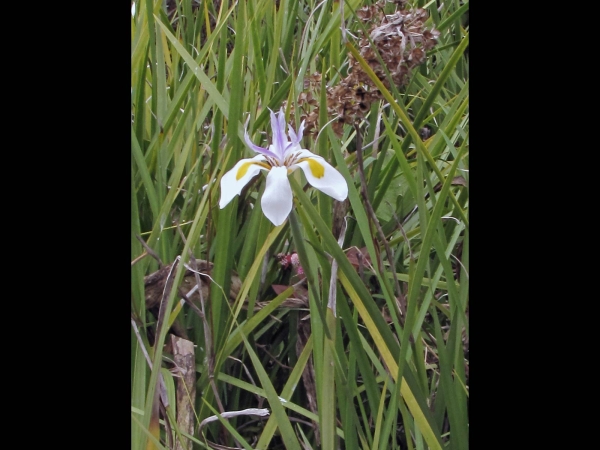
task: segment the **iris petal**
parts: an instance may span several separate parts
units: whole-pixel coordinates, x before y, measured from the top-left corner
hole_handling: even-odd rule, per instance
[[[300,125],[298,132],[298,144],[301,139],[302,139],[305,126],[305,120],[303,120]]]
[[[249,148],[258,153],[278,159],[278,156],[268,149],[260,147],[256,145],[251,141],[247,131],[246,129],[244,137],[245,141]]]
[[[291,139],[292,144],[295,146],[300,144],[300,142],[301,138],[302,140],[305,123],[304,119],[299,128],[298,134],[297,135],[291,124],[288,125],[288,133]]]
[[[289,143],[286,133],[286,129],[285,116],[282,107],[277,115],[271,111],[270,111],[272,132],[273,132],[271,150],[278,155],[278,159],[282,162],[284,158],[285,150]]]
[[[348,193],[348,188],[347,183],[343,176],[334,168],[321,157],[314,155],[311,157],[305,157],[295,164],[303,170],[308,181],[312,186],[339,201],[346,200]],[[303,154],[312,153],[304,149]]]
[[[235,196],[240,194],[245,185],[256,175],[262,170],[266,170],[265,166],[257,164],[265,161],[265,157],[261,155],[258,155],[250,159],[243,159],[237,162],[235,166],[231,170],[224,174],[221,180],[221,197],[219,202],[219,206],[222,210]]]
[[[293,200],[291,188],[288,179],[288,169],[285,167],[273,167],[267,176],[266,185],[261,201],[262,210],[266,217],[276,226],[281,225],[288,216],[292,208]]]

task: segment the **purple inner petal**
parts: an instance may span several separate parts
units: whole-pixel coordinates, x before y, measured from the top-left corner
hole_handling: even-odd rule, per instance
[[[291,139],[292,146],[293,145],[297,145],[299,142],[299,140],[291,124],[289,124],[288,127],[288,133]]]
[[[277,115],[271,111],[271,122],[273,134],[273,143],[274,151],[278,154],[278,158],[281,162],[284,158],[285,152],[288,142],[286,134],[285,118],[282,107]]]
[[[266,148],[263,148],[256,145],[251,141],[247,131],[246,129],[244,139],[245,137],[245,141],[249,148],[258,153],[271,157],[278,159],[279,157],[275,154]]]
[[[303,120],[300,125],[298,132],[297,138],[297,142],[295,143],[299,144],[301,139],[302,139],[305,125],[305,120]]]

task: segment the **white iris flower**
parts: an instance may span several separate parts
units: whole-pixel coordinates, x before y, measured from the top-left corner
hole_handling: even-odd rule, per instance
[[[262,210],[266,217],[276,226],[281,225],[291,212],[293,201],[292,191],[287,176],[298,168],[302,169],[309,183],[316,188],[339,201],[345,200],[348,194],[348,187],[346,181],[341,174],[321,157],[301,147],[300,143],[304,127],[303,120],[297,135],[290,124],[287,135],[284,112],[282,108],[277,115],[271,111],[272,143],[267,149],[260,147],[251,142],[246,130],[245,135],[245,142],[251,149],[260,154],[252,158],[240,160],[231,170],[224,174],[221,180],[221,195],[219,207],[224,208],[235,196],[240,194],[245,185],[262,170],[268,171],[265,190],[261,200]]]

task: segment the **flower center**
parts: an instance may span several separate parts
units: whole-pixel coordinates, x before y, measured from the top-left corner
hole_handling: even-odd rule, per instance
[[[291,166],[297,162],[298,153],[292,153],[288,155],[287,155],[284,161],[284,165],[287,167],[289,167]]]

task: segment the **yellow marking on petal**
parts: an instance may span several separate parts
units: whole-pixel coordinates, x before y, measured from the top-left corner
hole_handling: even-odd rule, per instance
[[[252,162],[245,162],[247,163],[243,163],[238,169],[236,176],[236,180],[238,180],[242,178],[247,172],[250,165],[254,163]]]
[[[257,165],[261,166],[269,170],[272,168],[268,165],[260,162],[252,161],[250,162],[246,162],[241,165],[238,169],[236,175],[236,181],[239,180],[247,173],[249,166],[254,164]]]
[[[320,178],[324,176],[325,167],[322,165],[314,159],[310,158],[307,158],[306,161],[308,164],[312,174],[315,178]]]

